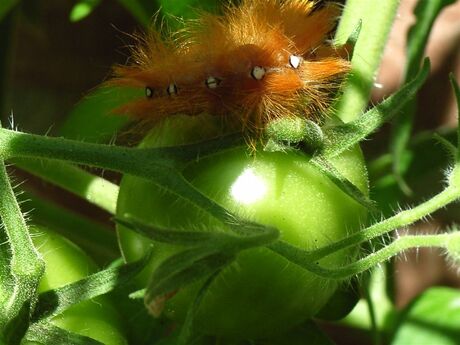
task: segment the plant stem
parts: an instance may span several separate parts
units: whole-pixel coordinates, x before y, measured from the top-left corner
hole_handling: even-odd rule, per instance
[[[44,272],[44,262],[38,252],[33,245],[25,220],[23,216],[11,185],[8,176],[3,160],[0,164],[0,214],[2,219],[3,229],[8,240],[8,245],[10,252],[10,277],[1,277],[2,281],[7,280],[12,278],[13,284],[6,292],[8,296],[2,296],[6,301],[1,303],[2,307],[0,318],[0,332],[9,344],[17,344],[25,332],[27,327],[27,323],[23,322],[23,318],[27,318],[30,310],[34,303],[33,299],[39,282]]]
[[[444,234],[438,235],[427,235],[407,236],[401,237],[395,240],[390,244],[379,250],[359,260],[347,265],[337,268],[325,268],[311,262],[311,259],[303,261],[289,259],[310,271],[324,278],[342,280],[349,278],[365,271],[387,260],[403,251],[411,248],[430,247],[437,247],[446,248],[449,241],[453,235],[448,233]]]
[[[395,240],[390,244],[379,250],[367,256],[362,259],[342,267],[334,269],[322,269],[324,273],[327,273],[327,278],[340,279],[345,279],[365,271],[376,265],[385,261],[405,250],[412,248],[431,247],[436,247],[445,248],[452,235],[448,233],[444,234],[436,235],[426,235],[404,236]]]
[[[233,221],[233,217],[221,206],[208,198],[198,191],[183,177],[178,168],[191,159],[195,159],[198,154],[204,155],[213,153],[217,150],[233,145],[240,140],[232,137],[206,142],[202,145],[195,144],[177,147],[153,148],[131,148],[82,142],[60,138],[47,137],[23,133],[0,128],[0,156],[6,159],[17,158],[50,158],[72,162],[129,174],[150,180],[162,189],[167,190],[181,198],[191,201],[206,212],[223,221]]]

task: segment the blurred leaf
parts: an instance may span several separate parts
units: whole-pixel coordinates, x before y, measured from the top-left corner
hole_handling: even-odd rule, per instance
[[[393,338],[392,345],[416,345],[425,344],[448,345],[455,345],[459,344],[460,334],[460,291],[454,289],[442,287],[436,287],[426,291],[418,297],[404,310]]]
[[[81,20],[85,18],[92,13],[95,8],[100,4],[101,0],[80,0],[79,2],[75,4],[71,10],[69,18],[71,22],[76,22]]]
[[[408,35],[407,55],[406,68],[404,79],[406,82],[414,77],[419,70],[425,51],[425,47],[434,22],[441,11],[445,6],[452,4],[456,0],[431,0],[429,1],[418,1],[417,5],[414,11],[416,18],[415,24],[410,29]],[[412,130],[416,108],[416,99],[409,102],[403,109],[404,116],[397,118],[393,127],[393,132],[391,137],[390,148],[393,155],[393,171],[400,187],[405,194],[409,195],[413,192],[403,179],[403,154],[408,145]]]
[[[106,142],[110,140],[118,130],[124,126],[128,121],[126,117],[113,113],[116,108],[138,96],[143,96],[143,91],[123,88],[104,87],[100,87],[88,95],[79,103],[72,110],[63,126],[61,127],[60,134],[67,138],[76,139],[94,142]]]
[[[178,0],[174,1],[168,0],[156,0],[161,7],[163,13],[166,14],[184,18],[185,19],[195,18],[199,12],[196,10],[203,10],[211,12],[216,12],[219,7],[219,0]]]
[[[205,11],[213,13],[217,13],[220,8],[218,0],[177,0],[173,1],[169,0],[157,0],[157,2],[166,22],[168,25],[167,27],[172,30],[176,30],[181,27],[181,23],[178,19],[193,19],[197,18],[200,11]]]
[[[149,26],[151,22],[151,19],[157,10],[156,6],[153,7],[155,1],[137,0],[118,0],[119,3],[128,10],[131,14],[139,23],[145,27]],[[176,1],[171,1],[174,2]]]
[[[0,3],[0,21],[3,20],[3,19],[14,6],[19,3],[19,0],[1,0]]]
[[[373,161],[369,162],[369,177],[372,185],[371,196],[378,204],[384,215],[392,215],[397,208],[402,204],[416,204],[424,200],[430,196],[441,191],[444,187],[445,169],[449,167],[450,152],[444,153],[444,147],[433,136],[431,131],[419,133],[411,138],[410,142],[402,157],[402,170],[405,179],[411,181],[411,187],[415,193],[410,198],[402,193],[392,172],[392,154],[386,154]],[[456,137],[455,131],[451,129],[438,130],[438,132],[444,139],[455,145]],[[459,220],[456,204],[446,210],[441,211],[444,216],[447,212],[456,218],[455,221]],[[448,221],[452,221],[451,217]]]

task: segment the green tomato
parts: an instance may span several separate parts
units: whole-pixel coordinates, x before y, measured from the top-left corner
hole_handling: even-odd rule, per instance
[[[183,171],[184,176],[200,191],[240,217],[278,228],[282,239],[301,248],[308,249],[317,248],[338,240],[359,229],[366,217],[366,210],[343,192],[309,163],[308,156],[294,152],[256,152],[252,154],[245,148],[234,148],[190,163]],[[337,281],[320,278],[266,248],[256,248],[240,252],[236,261],[222,271],[213,282],[203,300],[196,317],[197,328],[206,334],[232,337],[251,338],[264,337],[282,332],[314,316],[328,301],[338,286]],[[157,187],[149,181],[131,176],[123,176],[118,203],[118,215],[130,214],[146,222],[175,229],[205,229],[222,230],[223,225],[202,210]],[[152,131],[140,146],[146,147],[176,145],[201,140],[219,133],[219,126],[208,117],[186,117],[178,116],[166,120]],[[357,147],[332,160],[333,165],[363,192],[368,193],[367,175],[361,152]],[[149,246],[150,242],[140,235],[120,226],[118,230],[121,247],[125,260],[130,261],[140,258]],[[168,316],[177,321],[182,321],[199,285],[195,284],[182,289],[168,301],[165,310]],[[149,268],[140,276],[140,284],[145,285],[152,271],[165,258],[181,249],[168,245],[155,243],[153,258]],[[319,261],[323,265],[330,267],[339,266],[352,260],[355,251],[342,251]]]
[[[31,228],[34,244],[41,254],[45,262],[46,268],[38,289],[39,293],[60,287],[79,280],[97,271],[95,263],[79,248],[71,242],[57,234],[42,227]],[[53,318],[51,322],[55,325],[66,330],[95,339],[107,345],[127,345],[126,341],[121,330],[122,326],[117,312],[106,295],[75,305]],[[29,341],[24,344],[31,344]]]

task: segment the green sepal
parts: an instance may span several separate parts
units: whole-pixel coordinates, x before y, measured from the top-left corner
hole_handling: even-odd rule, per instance
[[[235,220],[228,226],[234,231],[230,233],[221,231],[204,232],[167,229],[160,228],[152,224],[146,224],[126,214],[121,218],[115,218],[116,222],[152,240],[170,244],[190,247],[165,259],[152,274],[149,285],[145,291],[137,291],[129,297],[138,298],[143,295],[146,304],[154,315],[160,315],[164,300],[181,288],[212,274],[231,263],[240,251],[251,248],[270,244],[279,238],[278,230],[255,223]]]
[[[352,183],[346,178],[326,159],[323,156],[319,155],[310,160],[311,164],[312,164],[317,168],[333,182],[340,189],[354,200],[363,206],[370,210],[376,210],[376,204],[363,193]]]
[[[216,272],[231,263],[237,257],[234,252],[227,252],[223,251],[219,248],[209,247],[199,247],[182,251],[164,260],[151,276],[151,280],[145,292],[144,301],[153,315],[160,315],[162,310],[164,301],[181,288],[187,285],[200,280]]]
[[[126,214],[121,217],[113,218],[116,222],[154,241],[171,244],[193,247],[199,247],[212,246],[216,248],[230,248],[233,250],[240,250],[252,247],[265,245],[279,238],[279,232],[277,229],[256,223],[232,220],[234,222],[227,224],[234,233],[219,231],[192,231],[161,228],[153,224],[148,224],[136,219],[128,214]]]
[[[217,277],[221,270],[217,270],[207,279],[201,287],[194,299],[193,303],[187,312],[184,324],[181,328],[180,333],[178,339],[178,345],[184,345],[193,344],[195,340],[199,337],[199,335],[195,326],[194,323],[196,316],[198,310],[204,297],[215,278]]]
[[[353,56],[354,50],[355,45],[357,44],[362,27],[362,19],[359,19],[358,22],[346,41],[345,45],[350,47],[352,49],[352,53],[350,55],[350,60]]]

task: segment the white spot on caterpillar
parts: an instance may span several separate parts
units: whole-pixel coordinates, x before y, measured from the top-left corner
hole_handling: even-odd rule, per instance
[[[243,172],[236,180],[231,187],[231,194],[235,201],[244,204],[250,204],[255,202],[259,200],[264,197],[267,191],[267,187],[264,180],[260,177],[254,174],[253,168],[246,168]]]
[[[217,78],[211,76],[207,78],[205,82],[206,86],[210,89],[215,89],[220,84],[221,80]]]
[[[145,89],[145,94],[147,98],[152,98],[153,96],[153,92],[152,88],[151,88],[147,86]]]
[[[252,70],[251,72],[251,76],[256,80],[261,80],[263,79],[266,72],[265,68],[264,68],[260,66],[255,66]]]
[[[300,56],[292,55],[289,57],[289,64],[295,69],[296,69],[300,66],[301,60]]]
[[[173,83],[168,86],[167,91],[168,95],[176,95],[178,91],[177,86]]]

